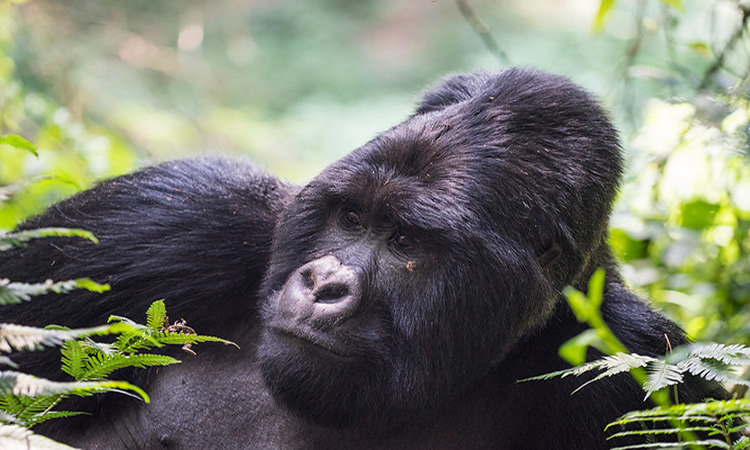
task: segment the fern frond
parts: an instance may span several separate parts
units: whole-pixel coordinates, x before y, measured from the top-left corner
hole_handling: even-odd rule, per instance
[[[5,356],[0,356],[0,365],[4,365],[9,366],[13,368],[18,368],[18,365],[12,360],[9,357]]]
[[[0,425],[0,448],[11,449],[24,449],[47,450],[68,450],[74,448],[57,442],[43,436],[35,434],[32,431],[17,425],[8,424],[10,425]]]
[[[685,447],[680,447],[689,444],[698,448],[712,448],[733,449],[730,445],[722,441],[714,439],[708,439],[706,440],[700,440],[685,442],[680,442],[681,446],[677,446],[674,442],[648,443],[629,445],[628,446],[614,447],[610,450],[624,450],[647,449],[666,448],[668,449],[683,448]]]
[[[0,411],[17,416],[19,412],[23,410],[26,404],[22,400],[20,397],[17,397],[10,394],[6,394],[4,395],[0,395]]]
[[[638,421],[644,420],[672,419],[702,421],[717,421],[719,417],[724,417],[730,415],[746,415],[750,414],[750,400],[740,399],[714,401],[701,403],[681,404],[673,405],[665,407],[656,407],[651,409],[638,411],[633,411],[626,414],[616,421],[609,424],[606,428],[607,429],[613,426],[624,425]]]
[[[154,332],[158,332],[163,329],[167,320],[166,308],[165,305],[164,300],[157,300],[152,303],[148,309],[146,314],[147,316],[147,327],[151,329]]]
[[[231,345],[239,349],[239,347],[236,343],[220,338],[212,336],[207,336],[195,334],[187,334],[163,332],[152,336],[161,344],[171,345],[198,344],[196,343],[211,342],[222,343],[226,345]]]
[[[5,424],[16,423],[17,420],[15,416],[9,413],[2,410],[0,410],[0,424]]]
[[[655,360],[654,358],[647,356],[643,356],[636,354],[617,353],[617,354],[604,357],[599,360],[600,366],[604,371],[592,379],[584,383],[571,393],[575,393],[592,383],[602,379],[630,371],[635,368],[643,367]]]
[[[706,433],[716,432],[715,428],[707,426],[687,426],[680,428],[661,428],[650,430],[651,429],[641,430],[643,429],[626,430],[619,432],[607,437],[607,439],[613,439],[622,437],[635,436],[660,435],[681,434],[679,433],[690,432]]]
[[[66,418],[90,414],[82,411],[46,411],[34,416],[34,418],[26,421],[25,423],[30,427],[34,426],[47,421],[50,420],[62,418]]]
[[[76,289],[83,289],[100,293],[107,291],[111,288],[106,284],[99,284],[88,278],[79,278],[81,279],[68,280],[55,282],[48,280],[42,283],[32,283],[12,282],[8,279],[0,279],[0,305],[16,304],[25,301],[29,301],[33,297],[51,293],[61,294],[69,292]]]
[[[9,233],[0,233],[0,251],[8,250],[14,247],[23,246],[28,242],[35,239],[50,237],[75,237],[87,239],[95,243],[99,242],[97,238],[90,232],[82,229],[66,228],[39,228],[37,229],[27,230]]]
[[[728,365],[737,366],[750,365],[750,348],[740,344],[727,345],[711,343],[704,345],[694,345],[690,346],[690,357],[704,359],[714,359]]]
[[[35,156],[39,156],[37,150],[34,144],[29,141],[21,136],[13,134],[4,134],[0,136],[0,145],[7,145],[21,150],[25,150],[31,153]]]
[[[119,381],[57,382],[14,371],[0,371],[0,395],[10,394],[16,396],[25,396],[32,397],[44,395],[65,395],[88,396],[104,392],[114,391],[123,392],[128,391],[136,394],[148,404],[150,398],[141,388],[126,382]]]
[[[30,428],[36,424],[40,423],[46,420],[45,415],[62,400],[68,397],[63,395],[41,395],[34,397],[21,396],[17,397],[18,403],[12,412],[15,414],[18,424]]]
[[[697,357],[691,357],[676,364],[681,370],[689,372],[693,375],[701,377],[709,381],[715,380],[721,383],[734,384],[738,384],[750,386],[750,381],[735,377],[731,373],[725,365],[715,359],[701,359]]]
[[[656,360],[655,358],[636,354],[619,353],[609,356],[568,369],[558,371],[520,380],[519,382],[543,380],[559,377],[575,376],[579,376],[593,370],[605,370],[593,379],[588,381],[581,386],[577,388],[575,392],[587,385],[602,378],[608,377],[632,370],[634,368],[644,367],[648,364]]]
[[[77,380],[81,378],[85,372],[86,363],[85,363],[87,355],[79,341],[75,340],[66,341],[61,348],[61,369],[67,374]]]
[[[681,383],[683,380],[682,370],[678,366],[666,363],[665,361],[659,360],[654,360],[649,363],[647,371],[648,374],[648,378],[643,388],[646,392],[644,399],[644,401],[654,392],[665,387]]]
[[[116,323],[97,327],[73,330],[56,328],[56,329],[47,328],[43,329],[12,324],[0,324],[0,352],[10,353],[13,349],[21,351],[38,349],[44,346],[54,346],[59,345],[68,340],[95,335],[104,335],[133,332],[134,328],[128,324],[120,323]]]
[[[562,378],[569,376],[578,376],[591,371],[601,368],[604,363],[601,359],[595,361],[586,363],[582,365],[558,371],[547,373],[533,377],[517,380],[517,382],[537,381],[550,379],[559,377]]]
[[[76,379],[87,380],[99,380],[108,376],[116,370],[128,367],[132,367],[143,368],[157,366],[165,366],[179,363],[180,361],[170,356],[153,354],[134,354],[130,355],[122,354],[113,354],[111,355],[99,355],[88,359],[89,367]]]

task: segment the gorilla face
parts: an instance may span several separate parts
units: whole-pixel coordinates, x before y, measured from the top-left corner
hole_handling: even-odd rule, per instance
[[[455,77],[426,94],[417,114],[326,169],[298,194],[279,222],[265,287],[264,334],[258,354],[265,380],[276,399],[298,414],[317,423],[335,426],[390,427],[427,416],[489,372],[520,340],[544,326],[559,299],[559,289],[588,275],[589,262],[603,244],[608,213],[621,166],[614,132],[594,101],[565,79],[524,71]]]

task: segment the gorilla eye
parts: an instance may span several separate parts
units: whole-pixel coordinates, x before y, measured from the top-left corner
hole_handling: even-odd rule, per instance
[[[391,241],[395,248],[401,251],[408,251],[414,247],[414,241],[404,234],[397,232],[391,236]]]
[[[360,216],[357,212],[352,210],[344,211],[343,217],[345,224],[352,227],[356,227],[361,226]]]

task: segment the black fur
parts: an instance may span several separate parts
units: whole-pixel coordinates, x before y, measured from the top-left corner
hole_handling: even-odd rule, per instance
[[[40,325],[52,322],[72,326],[93,325],[112,313],[137,317],[153,299],[165,297],[171,315],[184,318],[202,334],[217,334],[241,343],[242,351],[205,346],[179,366],[149,372],[147,386],[155,401],[150,405],[118,400],[84,422],[45,431],[64,441],[87,447],[282,448],[608,448],[603,426],[629,410],[647,407],[641,389],[626,375],[598,382],[571,396],[580,378],[518,384],[516,380],[567,367],[557,354],[558,346],[584,329],[571,315],[559,291],[568,284],[583,290],[597,266],[608,269],[602,314],[615,333],[633,352],[653,355],[665,352],[665,334],[674,346],[686,341],[681,330],[624,288],[606,241],[607,221],[623,167],[616,135],[604,112],[588,94],[562,77],[518,69],[495,73],[476,73],[453,76],[424,94],[415,115],[333,164],[300,191],[241,163],[209,158],[164,164],[106,182],[55,206],[22,227],[75,226],[91,230],[102,240],[99,246],[71,239],[39,240],[26,248],[0,254],[0,275],[28,281],[86,276],[112,284],[112,291],[102,295],[80,294],[40,299],[20,307],[0,309],[4,321]],[[681,401],[724,395],[719,387],[691,380],[684,386]],[[39,368],[41,356],[24,368]]]

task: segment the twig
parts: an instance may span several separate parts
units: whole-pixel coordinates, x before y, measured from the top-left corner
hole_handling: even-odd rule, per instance
[[[484,44],[491,53],[497,57],[501,64],[506,65],[510,63],[509,59],[506,53],[502,50],[497,41],[491,33],[489,29],[477,16],[466,0],[457,0],[457,5],[463,17],[473,28],[482,40]]]
[[[700,90],[707,88],[710,81],[713,77],[724,64],[725,59],[729,52],[744,33],[745,28],[750,18],[750,7],[741,7],[743,14],[741,24],[729,39],[719,55],[707,70],[698,88]]]

